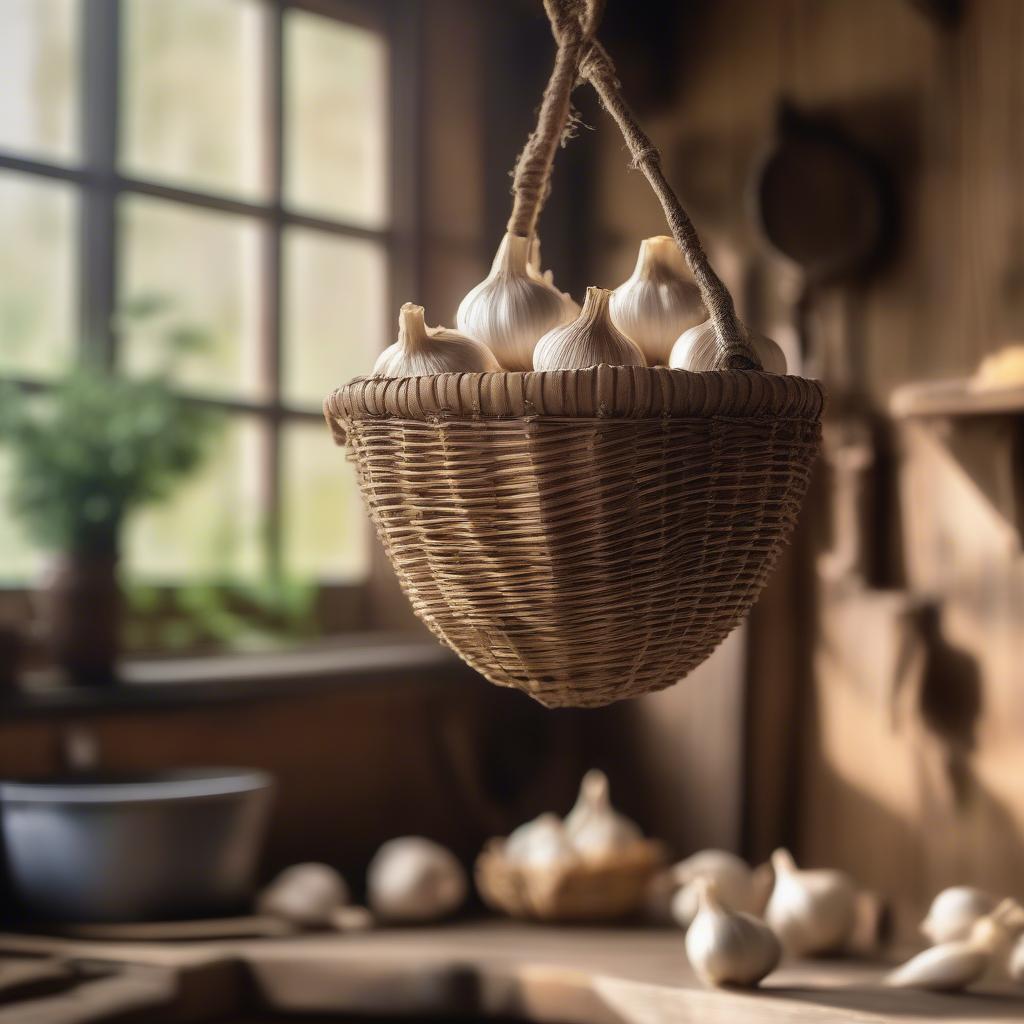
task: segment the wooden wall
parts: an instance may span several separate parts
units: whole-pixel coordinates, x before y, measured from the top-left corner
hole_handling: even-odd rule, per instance
[[[760,857],[776,842],[787,841],[810,863],[842,865],[907,905],[907,920],[941,885],[970,881],[1024,896],[1024,568],[1019,537],[992,508],[941,436],[954,429],[940,423],[897,425],[886,413],[892,389],[911,380],[967,374],[993,348],[1024,333],[1024,5],[1017,0],[966,0],[959,24],[945,27],[905,0],[721,0],[687,3],[679,24],[664,4],[664,26],[677,40],[672,88],[657,94],[624,72],[625,87],[637,86],[641,113],[663,153],[666,165],[749,321],[789,344],[799,274],[771,251],[759,234],[751,202],[751,179],[772,138],[776,104],[785,97],[807,112],[826,116],[879,158],[893,179],[898,216],[889,260],[860,282],[824,291],[812,307],[810,329],[819,342],[852,353],[851,404],[859,409],[867,463],[864,573],[825,574],[830,522],[843,482],[833,466],[824,465],[794,550],[752,619],[747,708],[746,847]],[[589,145],[596,164],[594,216],[589,229],[590,277],[611,288],[629,274],[638,238],[664,230],[659,211],[639,175],[628,171],[622,145],[607,120],[593,113],[600,130]],[[972,458],[1008,458],[992,423],[976,427]],[[626,61],[631,55],[608,36],[609,49]],[[839,528],[849,543],[857,517]],[[832,432],[844,426],[833,409]]]

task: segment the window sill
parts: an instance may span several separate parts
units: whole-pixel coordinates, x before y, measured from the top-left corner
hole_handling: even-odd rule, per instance
[[[411,689],[462,687],[478,676],[447,649],[432,640],[393,634],[376,633],[294,650],[184,658],[125,661],[117,681],[104,686],[72,687],[52,673],[28,673],[20,689],[0,693],[0,718],[183,707],[260,699],[292,697],[351,688]]]

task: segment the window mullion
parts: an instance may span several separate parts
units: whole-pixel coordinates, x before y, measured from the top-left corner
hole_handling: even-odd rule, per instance
[[[107,365],[112,365],[115,357],[115,342],[112,320],[116,299],[115,205],[116,201],[115,172],[117,148],[120,0],[91,0],[82,22],[82,148],[84,165],[92,180],[82,191],[80,246],[80,317],[82,350]]]
[[[265,495],[268,568],[273,579],[281,578],[283,570],[282,454],[283,450],[282,379],[282,237],[284,221],[282,210],[284,159],[283,147],[284,61],[283,27],[284,15],[282,4],[273,4],[267,12],[265,59],[265,122],[268,126],[265,152],[267,183],[273,215],[267,225],[262,272],[262,348],[265,382],[273,409],[270,425],[265,478]]]

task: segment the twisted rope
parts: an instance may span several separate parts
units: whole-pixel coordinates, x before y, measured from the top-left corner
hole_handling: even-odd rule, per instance
[[[697,284],[715,330],[718,347],[717,369],[761,369],[761,364],[737,315],[730,292],[711,266],[694,225],[664,175],[659,152],[639,124],[625,100],[611,58],[593,35],[603,10],[603,0],[543,0],[558,47],[554,69],[546,89],[538,117],[538,125],[518,160],[513,187],[515,199],[508,231],[528,235],[533,232],[540,209],[549,190],[551,170],[557,147],[569,118],[571,94],[578,75],[594,88],[603,106],[617,124],[630,151],[634,166],[643,173],[662,206],[671,234],[678,245]]]

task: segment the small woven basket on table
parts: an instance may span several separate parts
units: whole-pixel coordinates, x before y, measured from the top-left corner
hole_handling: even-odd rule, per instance
[[[814,381],[763,373],[725,288],[708,263],[692,225],[661,173],[658,155],[623,103],[608,57],[592,36],[600,5],[545,0],[560,48],[534,133],[517,166],[512,232],[532,233],[577,74],[594,85],[660,200],[717,329],[720,370],[698,374],[658,367],[609,367],[529,373],[470,373],[399,379],[359,378],[327,397],[324,410],[338,442],[347,445],[372,520],[414,610],[430,629],[492,683],[520,688],[547,706],[597,706],[667,687],[704,660],[749,611],[794,525],[820,442],[822,391]]]

